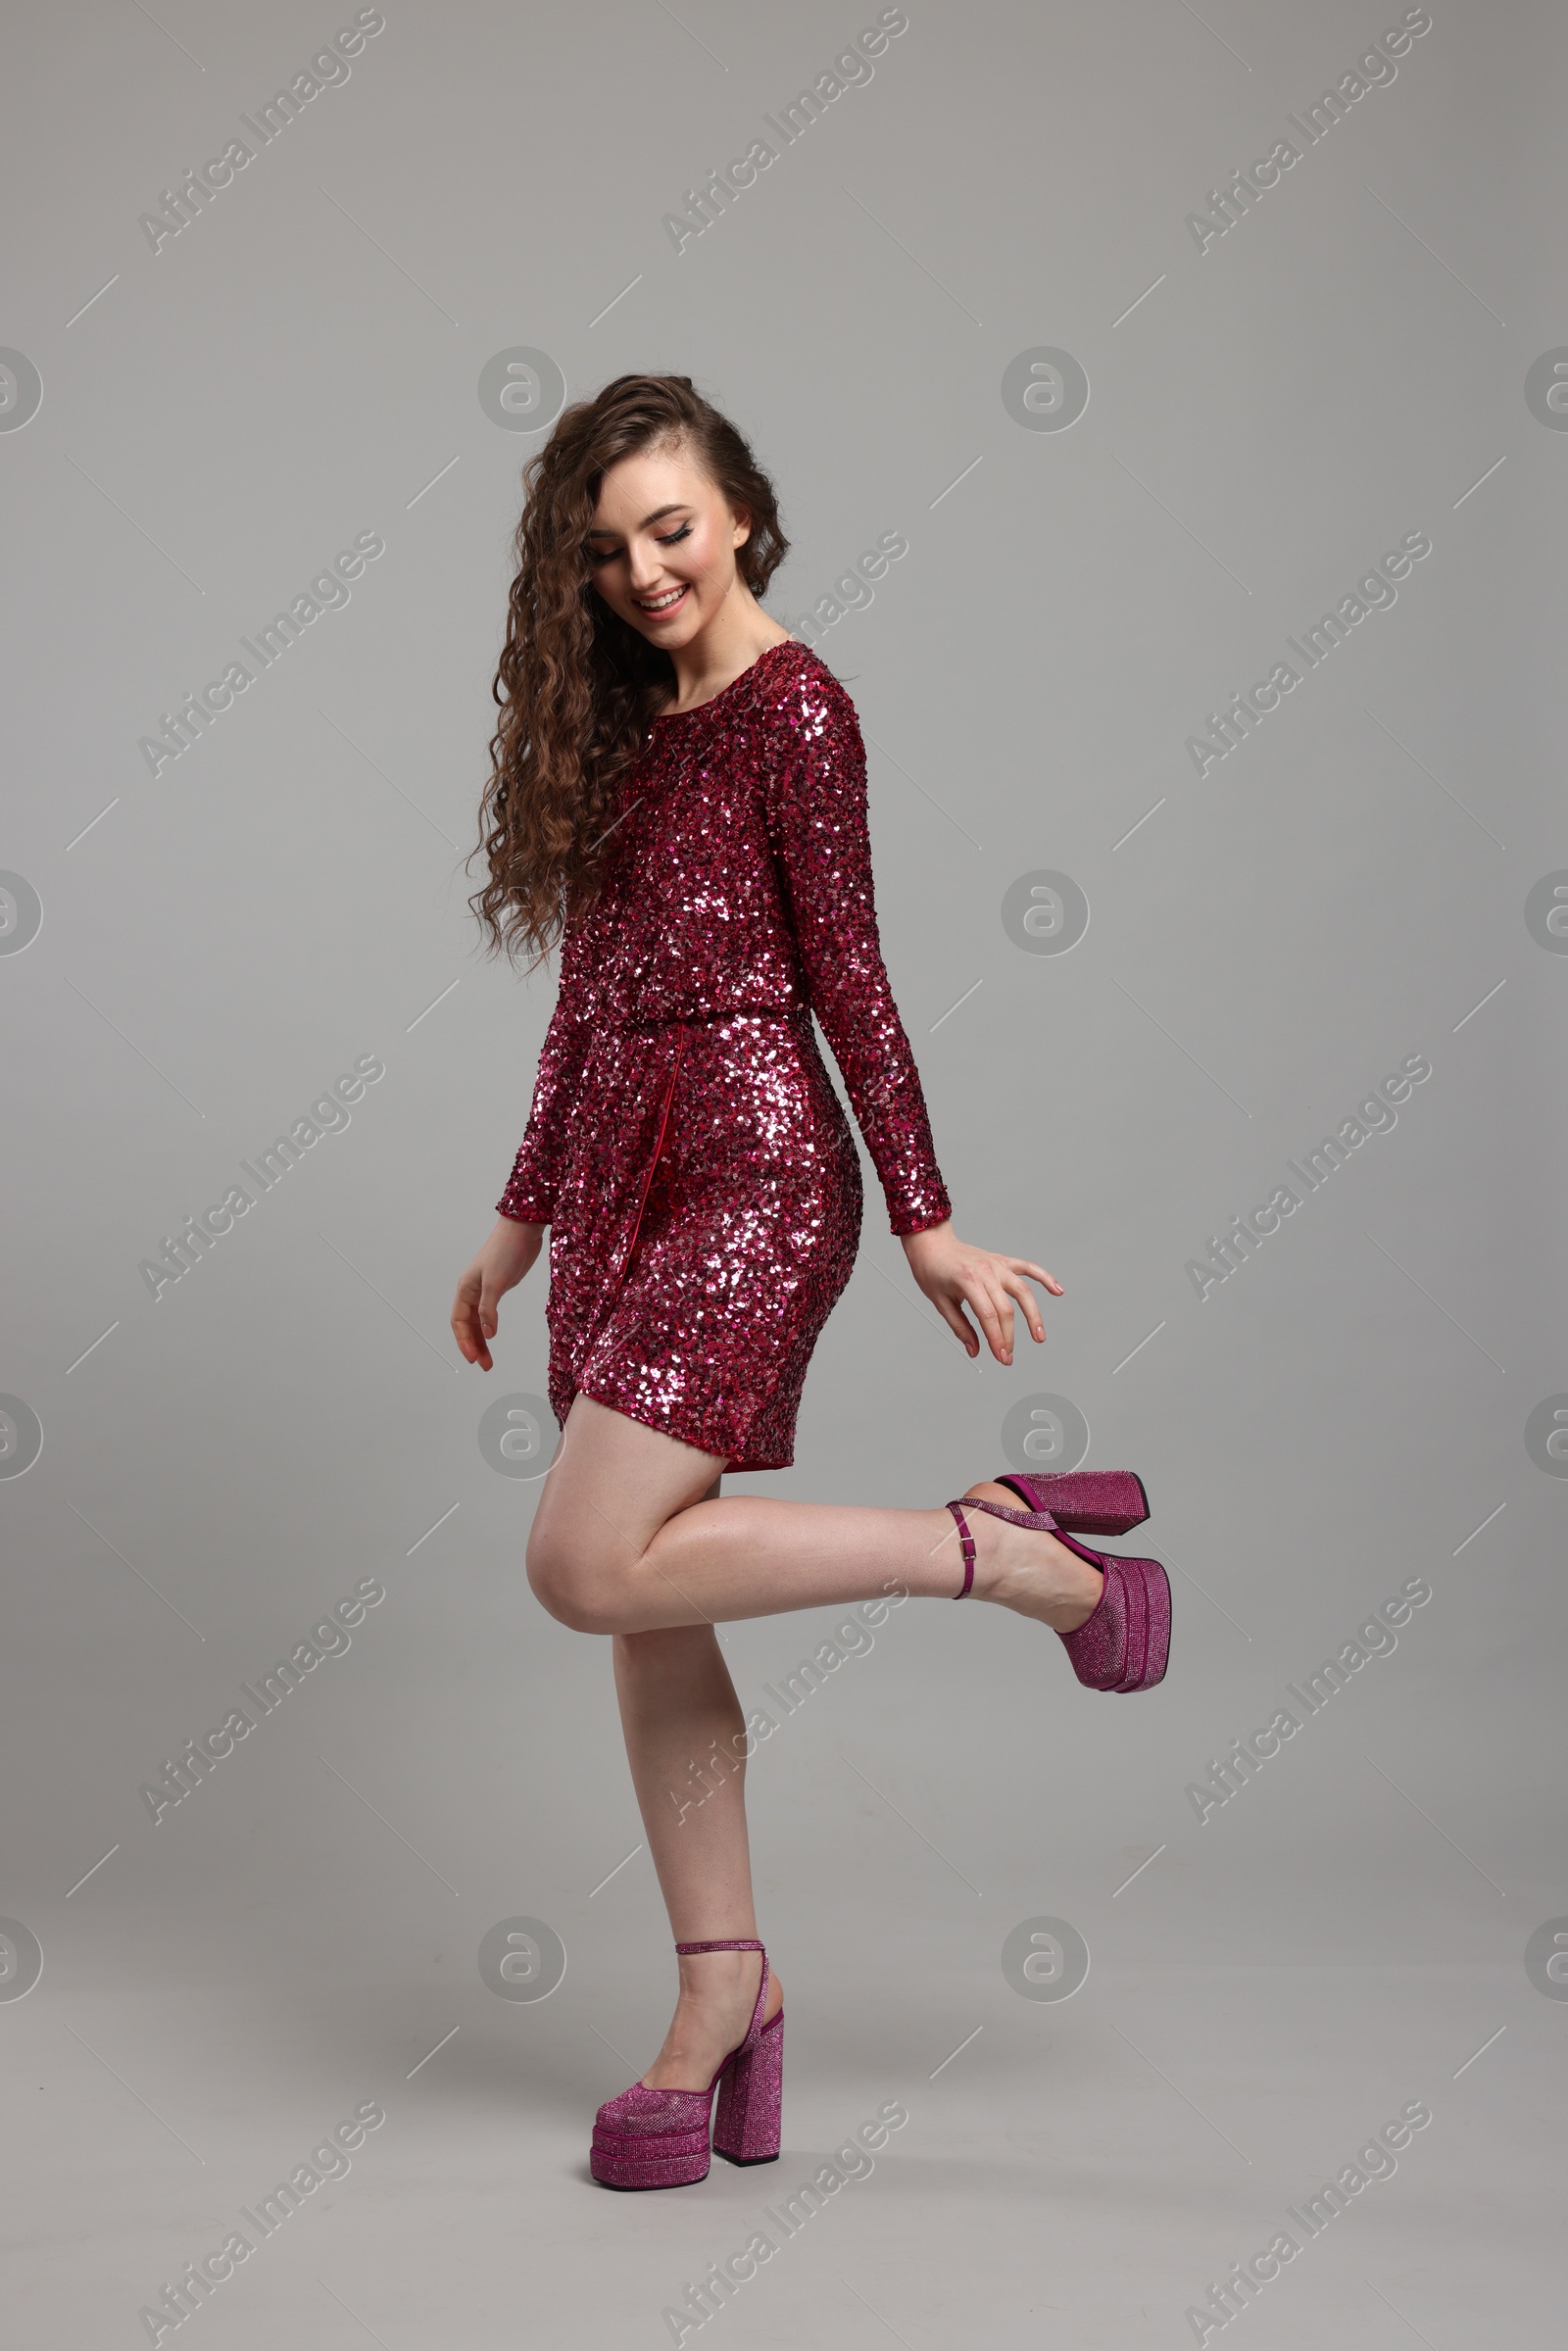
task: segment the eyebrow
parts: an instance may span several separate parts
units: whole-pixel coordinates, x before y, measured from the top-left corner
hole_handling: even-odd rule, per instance
[[[672,514],[691,510],[682,502],[671,502],[645,516],[636,527],[645,528]],[[588,536],[616,536],[620,535],[604,526],[592,526]]]

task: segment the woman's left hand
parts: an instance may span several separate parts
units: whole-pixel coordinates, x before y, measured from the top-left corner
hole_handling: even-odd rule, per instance
[[[998,1362],[1010,1365],[1013,1352],[1013,1300],[1021,1305],[1032,1336],[1037,1343],[1045,1341],[1045,1327],[1029,1279],[1038,1280],[1054,1296],[1063,1295],[1063,1288],[1049,1271],[1030,1261],[978,1248],[959,1241],[950,1220],[902,1240],[916,1284],[959,1337],[971,1358],[979,1353],[979,1340],[962,1310],[966,1305],[979,1323]]]

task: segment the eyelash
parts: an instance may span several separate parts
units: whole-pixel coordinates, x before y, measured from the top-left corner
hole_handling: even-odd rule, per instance
[[[658,542],[662,545],[672,545],[677,544],[691,533],[693,526],[687,523],[671,534],[662,536],[657,534]],[[589,549],[589,561],[596,566],[612,559],[611,553]]]

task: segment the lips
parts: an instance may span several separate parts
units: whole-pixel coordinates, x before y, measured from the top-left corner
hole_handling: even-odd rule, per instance
[[[637,599],[638,608],[651,617],[661,617],[677,610],[689,592],[689,582],[656,599],[646,601]]]

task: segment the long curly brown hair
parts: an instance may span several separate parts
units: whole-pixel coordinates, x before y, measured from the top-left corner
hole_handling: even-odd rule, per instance
[[[514,541],[517,568],[510,591],[508,635],[491,692],[501,713],[489,749],[493,769],[480,806],[478,847],[488,860],[489,882],[467,902],[484,930],[488,955],[528,953],[534,969],[558,939],[567,920],[596,895],[614,814],[616,780],[643,745],[649,718],[676,686],[672,658],[611,611],[593,587],[587,545],[604,474],[619,460],[656,446],[681,445],[752,525],[736,554],[737,569],[759,599],[788,551],[774,489],[740,431],[681,375],[623,374],[562,413],[547,444],[523,465],[525,503]]]

